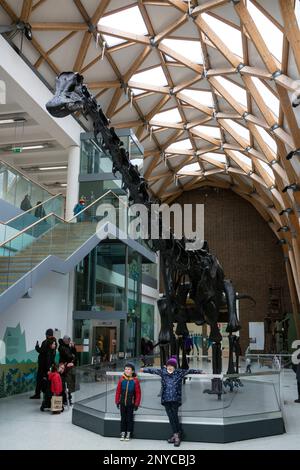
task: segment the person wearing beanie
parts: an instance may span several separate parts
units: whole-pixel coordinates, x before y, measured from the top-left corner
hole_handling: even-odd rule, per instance
[[[29,398],[32,399],[40,399],[40,396],[44,379],[55,360],[56,349],[57,347],[56,339],[52,328],[46,330],[45,334],[46,338],[40,346],[38,340],[36,343],[35,349],[39,355],[38,358],[38,368],[37,372],[35,394]]]
[[[73,213],[75,217],[77,214],[77,222],[84,222],[85,217],[85,213],[83,211],[85,208],[86,207],[85,200],[82,196],[79,200],[79,201],[75,206],[73,210]]]
[[[200,374],[204,372],[196,369],[182,369],[178,368],[177,358],[173,355],[167,362],[165,367],[159,369],[151,368],[145,368],[141,369],[141,372],[159,375],[161,378],[161,403],[165,408],[173,433],[173,435],[168,439],[168,443],[173,443],[175,447],[179,447],[181,442],[182,432],[178,414],[178,410],[182,403],[182,382],[185,376],[189,374]]]
[[[59,345],[58,349],[59,355],[59,363],[65,364],[65,370],[64,374],[65,384],[63,385],[67,386],[68,392],[68,397],[67,392],[64,388],[63,394],[64,404],[72,405],[72,395],[75,391],[75,373],[74,369],[77,364],[77,353],[75,345],[71,340],[71,338],[66,334],[62,339],[59,339]]]
[[[120,441],[128,441],[131,439],[133,431],[134,415],[134,411],[137,411],[141,401],[141,392],[139,380],[136,377],[134,364],[130,363],[126,363],[124,367],[124,372],[119,381],[116,389],[115,400],[116,406],[120,409],[121,417],[121,430]]]

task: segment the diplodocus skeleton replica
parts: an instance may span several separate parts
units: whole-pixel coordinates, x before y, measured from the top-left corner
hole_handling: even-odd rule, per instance
[[[176,239],[171,229],[169,239],[163,238],[161,234],[162,228],[162,216],[160,212],[158,220],[160,231],[159,238],[151,241],[151,248],[155,251],[160,253],[161,267],[164,283],[164,296],[158,300],[158,306],[161,318],[161,329],[159,335],[161,365],[165,363],[167,359],[178,352],[178,344],[184,344],[184,339],[189,333],[186,323],[193,322],[199,325],[207,323],[210,327],[210,334],[209,338],[212,343],[212,362],[213,374],[222,374],[221,334],[218,325],[220,314],[220,309],[225,306],[228,312],[229,356],[228,374],[238,373],[238,363],[240,354],[239,337],[235,333],[241,329],[236,310],[236,298],[247,298],[254,301],[250,296],[237,294],[231,281],[225,279],[223,270],[216,256],[209,252],[208,243],[204,243],[200,249],[187,249],[187,242],[186,238]],[[149,222],[151,215],[151,205],[161,202],[151,196],[146,182],[137,169],[130,161],[128,152],[124,149],[123,144],[95,99],[86,86],[82,75],[72,72],[63,72],[56,78],[56,89],[55,96],[45,105],[48,111],[53,117],[61,118],[79,112],[93,121],[95,140],[100,141],[101,147],[111,155],[114,175],[118,172],[121,176],[123,188],[128,193],[130,204],[142,204],[148,209]],[[216,394],[220,398],[224,390],[222,382],[219,378],[213,378],[211,386],[206,392],[212,394]],[[234,386],[242,386],[241,380],[233,378],[224,383],[232,390]],[[185,351],[183,347],[181,367],[187,364]],[[193,301],[193,308],[187,307],[187,299]],[[177,324],[175,337],[173,324]]]

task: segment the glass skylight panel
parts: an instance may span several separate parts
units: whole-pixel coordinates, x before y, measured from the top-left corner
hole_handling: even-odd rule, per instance
[[[184,139],[186,140],[179,141],[172,144],[165,150],[168,151],[173,151],[188,150],[192,149],[192,145],[190,141],[190,139]]]
[[[231,81],[220,76],[217,76],[216,79],[220,84],[232,97],[234,99],[239,103],[245,106],[247,106],[247,94],[245,90],[241,87]]]
[[[299,29],[300,27],[300,2],[297,0],[295,3],[295,13],[298,24]]]
[[[250,142],[250,137],[249,130],[245,128],[241,125],[230,119],[226,119],[226,123],[228,123],[234,132],[238,133],[237,134],[248,142]]]
[[[163,71],[162,67],[159,66],[139,73],[134,74],[131,79],[134,82],[148,84],[158,86],[164,86],[168,84],[167,80]]]
[[[250,0],[247,0],[247,6],[248,10],[254,21],[266,45],[271,53],[277,60],[281,62],[282,56],[283,39],[283,35],[281,31],[275,26],[273,22],[268,19]]]
[[[125,32],[132,33],[139,35],[147,35],[148,31],[141,14],[138,6],[136,6],[105,16],[100,19],[99,24],[105,26],[120,30]]]
[[[187,165],[182,168],[178,173],[179,174],[185,173],[188,172],[200,171],[200,168],[198,163],[192,163],[194,164]]]
[[[126,40],[116,37],[105,35],[103,35],[103,37],[108,47],[113,47],[124,43],[127,42]]]
[[[182,119],[179,112],[177,108],[176,108],[165,111],[157,114],[152,118],[150,122],[153,121],[163,122],[178,123],[182,121]]]
[[[145,90],[135,89],[137,88],[131,88],[131,90],[135,96],[145,93]]]
[[[176,39],[164,39],[161,43],[184,57],[195,63],[199,64],[203,64],[203,56],[200,41],[196,41]]]
[[[203,158],[207,157],[221,163],[226,163],[226,158],[224,154],[221,154],[212,152],[208,152],[201,156],[201,158]]]
[[[202,16],[205,21],[213,30],[232,52],[242,58],[243,56],[242,39],[240,31],[224,22],[205,13],[203,13]]]
[[[208,126],[204,126],[200,125],[193,128],[194,129],[202,133],[207,135],[207,136],[219,139],[221,138],[221,135],[219,127]]]
[[[248,157],[242,153],[238,151],[231,151],[232,155],[233,153],[237,161],[241,161],[241,162],[249,167],[249,171],[252,167],[252,162],[251,158]]]
[[[168,55],[166,54],[165,53],[165,58],[167,62],[176,62],[175,59],[174,59]]]
[[[192,99],[200,104],[210,107],[214,106],[212,94],[213,93],[209,92],[198,90],[185,89],[181,91],[181,93]]]
[[[251,78],[254,83],[262,98],[266,105],[270,108],[273,113],[277,116],[279,115],[279,101],[278,99],[268,88],[259,78],[255,77],[251,77]]]
[[[257,126],[255,126],[258,131],[266,144],[267,144],[274,153],[277,154],[277,145],[274,139],[269,135],[267,131],[259,126],[255,125]]]

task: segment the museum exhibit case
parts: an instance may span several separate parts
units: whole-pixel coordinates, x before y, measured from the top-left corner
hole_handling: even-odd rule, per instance
[[[184,440],[191,441],[224,443],[285,433],[280,395],[280,375],[278,371],[272,370],[247,374],[238,374],[232,375],[222,374],[217,376],[212,374],[189,375],[182,387],[182,405],[179,412],[184,434]],[[77,373],[78,390],[76,394],[76,403],[73,409],[73,424],[107,437],[118,437],[120,430],[120,413],[115,404],[115,393],[119,379],[122,373],[112,369],[121,369],[119,364],[112,367],[105,367],[96,369],[94,365],[84,369]],[[134,434],[136,438],[153,439],[168,439],[170,432],[170,425],[160,398],[161,381],[159,376],[141,373],[137,375],[140,381],[142,396],[141,404],[135,415],[135,423]],[[215,394],[207,393],[211,386],[211,380],[219,378],[223,384],[223,392],[220,400]],[[226,383],[231,380],[240,380],[240,386],[234,388],[232,393]],[[135,370],[139,370],[138,363]]]

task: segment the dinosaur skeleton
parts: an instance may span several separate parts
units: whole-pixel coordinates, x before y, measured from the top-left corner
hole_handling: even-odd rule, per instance
[[[166,360],[178,350],[178,344],[173,331],[174,323],[177,323],[176,334],[181,339],[188,335],[187,322],[194,322],[199,325],[206,323],[210,326],[210,338],[212,342],[213,358],[213,373],[219,375],[222,371],[221,342],[222,338],[218,325],[220,307],[226,305],[228,312],[228,324],[229,342],[230,348],[228,374],[238,373],[238,358],[240,354],[239,337],[232,334],[239,331],[240,326],[236,310],[236,301],[238,297],[231,281],[224,279],[224,272],[217,258],[210,252],[206,241],[200,250],[186,250],[187,239],[176,239],[170,229],[170,239],[161,238],[162,222],[161,213],[157,216],[160,229],[160,239],[151,241],[153,250],[160,253],[161,267],[164,283],[165,295],[157,301],[161,319],[161,329],[159,335],[160,352],[161,364],[165,364]],[[67,116],[79,111],[87,118],[89,116],[93,122],[95,139],[101,138],[101,145],[103,149],[109,151],[113,164],[113,173],[119,172],[122,177],[123,188],[128,191],[130,203],[139,204],[144,204],[148,210],[149,222],[151,215],[151,206],[159,202],[151,196],[145,180],[139,173],[138,168],[130,162],[128,153],[124,148],[113,127],[109,127],[110,123],[100,107],[83,82],[83,76],[77,73],[65,72],[56,77],[56,95],[47,103],[46,108],[52,116],[60,118]],[[223,391],[222,381],[217,378],[212,380],[212,388],[206,392],[217,395],[219,399]],[[242,385],[236,381],[228,383],[231,388]],[[188,307],[187,299],[193,302],[193,308]],[[233,360],[234,352],[237,359],[236,367]],[[254,300],[247,295],[239,297]]]

